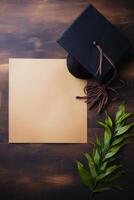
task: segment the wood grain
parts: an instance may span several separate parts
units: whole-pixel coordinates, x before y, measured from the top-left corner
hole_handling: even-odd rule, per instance
[[[66,1],[60,0],[0,0],[0,83],[1,95],[0,114],[0,199],[5,200],[42,200],[63,199],[67,200],[76,199],[89,199],[90,192],[82,185],[76,172],[75,161],[78,159],[83,160],[82,152],[90,150],[96,134],[101,135],[102,129],[95,122],[104,118],[104,114],[97,116],[94,111],[88,112],[88,137],[89,143],[85,145],[81,144],[12,144],[8,144],[8,61],[9,57],[32,58],[62,58],[66,57],[66,52],[55,42],[65,29],[79,14],[90,2],[106,16],[119,30],[123,32],[132,45],[131,48],[123,60],[119,67],[119,75],[131,83],[131,87],[123,89],[120,93],[121,97],[118,101],[110,104],[108,110],[113,116],[118,106],[121,102],[126,102],[126,106],[128,111],[134,112],[134,53],[133,49],[134,41],[134,0],[113,0],[109,1],[105,0],[70,0]],[[134,145],[129,145],[129,147],[125,148],[122,154],[122,160],[127,173],[119,182],[124,184],[125,190],[121,192],[113,191],[97,196],[99,200],[104,199],[119,200],[134,199],[133,191],[134,187],[133,181],[134,179],[134,161],[133,157]]]

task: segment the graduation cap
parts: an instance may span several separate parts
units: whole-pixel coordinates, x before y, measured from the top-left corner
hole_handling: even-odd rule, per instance
[[[91,108],[96,102],[99,106],[98,111],[99,113],[107,103],[108,99],[107,91],[110,90],[109,84],[112,82],[116,75],[117,70],[116,67],[117,64],[121,58],[128,49],[129,47],[129,43],[117,29],[99,12],[90,4],[80,15],[68,28],[57,41],[68,53],[67,60],[67,66],[70,73],[76,77],[82,79],[88,79],[92,78],[94,82],[88,83],[91,84],[85,87],[85,92],[88,96],[84,97],[90,105]]]

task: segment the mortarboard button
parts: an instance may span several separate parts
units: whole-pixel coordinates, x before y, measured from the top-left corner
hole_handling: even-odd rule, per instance
[[[92,46],[96,46],[97,42],[94,40],[92,44],[94,45]]]

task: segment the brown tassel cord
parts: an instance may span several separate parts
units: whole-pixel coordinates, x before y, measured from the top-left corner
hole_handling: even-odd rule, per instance
[[[110,87],[111,82],[115,79],[117,71],[115,66],[111,59],[105,54],[100,46],[101,45],[96,44],[96,42],[94,42],[93,45],[98,49],[100,56],[99,64],[98,68],[95,74],[102,75],[103,71],[103,66],[102,68],[103,62],[103,57],[110,63],[114,70],[114,73],[112,77],[105,83],[101,85],[96,81],[95,80],[91,80],[89,84],[86,85],[84,89],[84,94],[85,92],[86,96],[78,96],[75,98],[80,99],[85,99],[85,102],[89,105],[89,109],[90,109],[96,105],[97,109],[97,113],[99,113],[104,109],[107,104],[109,100],[109,92],[111,91],[114,95],[114,97],[110,99],[112,100],[110,101],[115,101],[119,96],[119,94],[117,90],[122,88],[125,86],[125,82],[123,80],[119,80],[120,84],[118,87]]]

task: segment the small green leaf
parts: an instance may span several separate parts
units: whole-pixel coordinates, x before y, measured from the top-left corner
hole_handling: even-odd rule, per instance
[[[120,128],[115,135],[116,136],[122,135],[123,134],[129,130],[133,125],[134,127],[134,121],[133,123],[125,125],[126,126],[120,127]]]
[[[107,162],[105,162],[100,166],[100,170],[101,172],[105,171],[105,170],[107,166]]]
[[[93,190],[93,187],[92,178],[90,174],[85,168],[81,162],[77,161],[77,168],[81,179],[84,184],[92,190]]]
[[[105,160],[112,157],[112,156],[116,155],[121,148],[132,141],[129,140],[127,140],[122,143],[112,147],[111,149],[110,147],[110,149],[106,155],[105,154],[104,160]]]
[[[88,165],[92,176],[94,179],[97,175],[96,167],[94,161],[89,153],[86,153],[84,154],[88,162]]]
[[[106,152],[108,148],[109,148],[112,135],[110,128],[107,126],[106,128],[105,126],[104,137],[104,149]]]
[[[116,184],[115,186],[115,183],[112,187],[115,189],[119,190],[123,190],[124,189],[122,185],[118,185]]]
[[[113,143],[112,141],[112,146],[114,146],[122,142],[126,139],[130,137],[133,137],[134,135],[134,133],[129,133],[131,134],[122,135],[119,137],[114,139]]]
[[[133,115],[133,113],[126,113],[122,115],[118,121],[118,123],[121,123],[126,119]]]
[[[134,137],[134,133],[129,133],[131,134],[127,134],[123,136],[125,140],[126,139],[130,137]]]
[[[119,159],[119,156],[115,156],[108,159],[109,164],[110,163],[114,162],[115,160]]]
[[[120,170],[120,171],[115,172],[117,173],[112,174],[109,176],[107,176],[109,177],[103,180],[104,183],[108,183],[113,181],[120,177],[121,175],[125,173],[125,171],[124,170]]]
[[[111,187],[97,187],[97,188],[92,191],[96,193],[107,191],[111,189]]]
[[[102,173],[96,177],[97,182],[103,179],[112,173],[116,170],[120,168],[122,166],[120,165],[115,165],[108,167],[104,173]]]
[[[101,143],[97,135],[96,138],[96,143],[98,147],[101,147]]]
[[[120,145],[117,145],[111,148],[105,156],[104,159],[105,160],[112,157],[113,156],[123,147],[123,144],[118,144]]]
[[[106,113],[108,112],[105,112],[106,116],[105,123],[106,124],[111,128],[113,127],[113,123],[111,117]]]
[[[112,146],[114,146],[118,144],[123,141],[124,141],[124,137],[118,137],[120,138],[116,138],[112,143]]]
[[[117,112],[115,118],[115,120],[118,124],[118,121],[120,118],[125,112],[125,107],[122,103],[122,105],[120,105]]]
[[[104,128],[108,126],[104,123],[100,121],[98,121],[98,124]]]
[[[95,144],[96,147],[94,147],[94,151],[93,155],[94,161],[97,166],[99,166],[100,162],[100,155],[99,151],[96,145]]]

